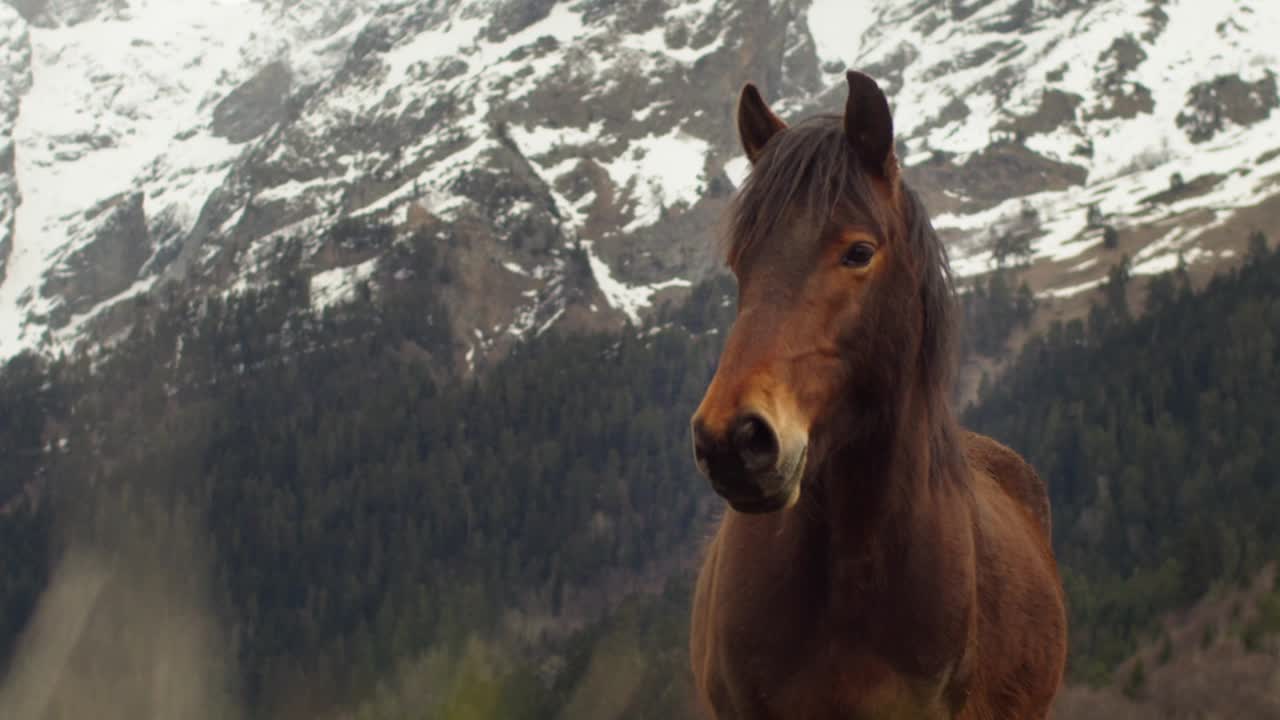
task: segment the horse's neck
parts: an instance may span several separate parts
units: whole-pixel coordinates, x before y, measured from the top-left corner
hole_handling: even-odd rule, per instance
[[[901,597],[935,592],[939,577],[954,583],[972,558],[967,481],[962,468],[953,462],[955,434],[950,417],[933,418],[923,403],[906,398],[897,413],[889,413],[887,427],[873,428],[861,439],[863,447],[842,447],[825,469],[823,507],[829,579],[834,605],[860,614],[883,609],[898,613],[903,607],[877,608],[884,603],[899,603],[910,599]]]

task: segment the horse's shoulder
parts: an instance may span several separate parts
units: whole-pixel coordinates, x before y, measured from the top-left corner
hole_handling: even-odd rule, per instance
[[[964,435],[966,456],[969,464],[975,471],[985,472],[995,479],[1005,491],[1025,505],[1044,530],[1047,536],[1051,536],[1051,514],[1047,488],[1033,467],[1018,453],[992,438],[966,429]]]

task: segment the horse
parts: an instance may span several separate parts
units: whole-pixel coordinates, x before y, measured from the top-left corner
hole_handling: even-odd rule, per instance
[[[1067,626],[1062,586],[1051,544],[1050,511],[1045,485],[1024,458],[994,440],[961,428],[951,409],[955,295],[945,251],[920,198],[901,178],[888,99],[872,78],[850,70],[844,114],[818,115],[789,126],[773,113],[752,84],[744,86],[737,104],[737,128],[751,171],[728,211],[726,264],[738,281],[738,309],[713,377],[691,421],[695,464],[728,506],[708,547],[694,590],[689,646],[698,706],[715,720],[932,718],[993,719],[1045,718],[1061,683],[1066,660]]]

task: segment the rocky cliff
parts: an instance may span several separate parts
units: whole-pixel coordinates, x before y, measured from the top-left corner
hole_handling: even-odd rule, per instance
[[[319,309],[353,299],[357,282],[395,274],[390,249],[414,228],[435,228],[452,269],[447,295],[457,336],[451,352],[473,365],[519,338],[551,329],[643,324],[654,306],[717,270],[713,244],[719,215],[748,168],[737,151],[731,112],[741,83],[755,81],[785,118],[840,108],[846,66],[874,73],[890,91],[909,178],[923,190],[962,278],[990,270],[993,242],[1012,231],[1028,237],[1033,289],[1049,303],[1086,292],[1127,254],[1134,274],[1160,273],[1181,262],[1212,267],[1239,252],[1234,236],[1276,217],[1280,164],[1274,38],[1280,30],[1280,7],[1257,0],[1212,4],[1190,0],[954,0],[723,0],[481,0],[416,2],[232,0],[11,0],[0,15],[0,341],[0,357],[31,347],[51,352],[120,331],[111,308],[170,281],[207,293],[227,293],[270,281],[268,270],[283,237],[304,241],[298,272],[312,277],[312,303]],[[357,252],[339,252],[341,224],[392,225],[396,232],[370,234]]]

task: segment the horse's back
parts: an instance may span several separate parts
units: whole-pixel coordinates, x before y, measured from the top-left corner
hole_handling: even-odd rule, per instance
[[[982,656],[976,660],[977,686],[960,718],[971,720],[995,718],[1045,718],[1066,668],[1067,621],[1061,583],[1052,551],[1050,509],[1046,487],[1034,470],[1017,452],[986,436],[967,431],[964,438],[966,457],[972,471],[975,496],[975,536],[978,540],[977,567],[979,613],[977,645]]]
[[[1051,510],[1046,486],[1032,466],[1014,450],[987,436],[971,431],[966,431],[965,436],[966,457],[972,470],[984,472],[994,478],[1007,493],[1022,504],[1039,524],[1047,538],[1051,537]]]

